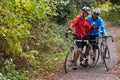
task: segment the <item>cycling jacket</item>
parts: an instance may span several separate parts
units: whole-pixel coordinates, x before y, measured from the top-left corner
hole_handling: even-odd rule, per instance
[[[100,31],[102,31],[105,37],[107,35],[104,23],[101,17],[98,17],[95,19],[94,20],[92,16],[88,16],[88,19],[90,23],[90,26],[94,21],[95,23],[94,29],[90,32],[89,31],[89,35],[98,36],[100,35]]]
[[[89,19],[83,19],[82,17],[78,16],[76,16],[73,20],[71,24],[69,25],[69,29],[73,29],[71,28],[75,27],[75,33],[82,36],[86,36],[87,34],[91,29],[90,28],[90,24],[88,20]]]

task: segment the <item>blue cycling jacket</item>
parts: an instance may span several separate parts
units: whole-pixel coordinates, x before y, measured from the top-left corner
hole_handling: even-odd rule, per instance
[[[88,19],[90,23],[90,26],[94,21],[95,23],[94,29],[90,32],[87,34],[92,35],[99,36],[100,35],[100,31],[102,31],[105,37],[107,35],[105,26],[103,21],[101,17],[97,17],[95,20],[91,17],[93,16],[88,16]]]

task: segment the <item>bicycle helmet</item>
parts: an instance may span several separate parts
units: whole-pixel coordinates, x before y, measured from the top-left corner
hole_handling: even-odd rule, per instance
[[[97,16],[101,15],[99,14],[101,13],[99,8],[95,8],[93,11],[93,15]]]
[[[84,11],[88,13],[88,14],[92,13],[90,12],[90,8],[85,6],[85,7],[82,8],[82,11]]]

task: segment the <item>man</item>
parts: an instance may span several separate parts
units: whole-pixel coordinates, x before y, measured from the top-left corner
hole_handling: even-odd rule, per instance
[[[71,32],[72,28],[75,28],[76,39],[79,40],[80,40],[82,36],[84,38],[90,30],[91,30],[89,21],[88,21],[87,17],[90,12],[90,8],[88,7],[83,7],[82,10],[82,14],[75,17],[72,22],[69,26],[68,28],[68,32]],[[72,66],[73,69],[77,69],[77,64],[76,63],[80,53],[82,52],[83,43],[79,42],[76,42],[78,49],[75,53],[74,60],[74,62]]]
[[[100,9],[99,8],[95,8],[93,11],[93,14],[90,16],[88,16],[89,21],[92,28],[92,31],[88,33],[88,36],[90,40],[95,40],[97,36],[98,37],[100,35],[100,31],[104,32],[103,33],[103,36],[106,36],[107,35],[106,30],[104,23],[102,19],[99,15],[100,15]],[[93,64],[95,60],[96,49],[94,45],[93,47],[94,51],[93,54],[94,52],[93,57]],[[93,42],[94,43],[97,41]]]

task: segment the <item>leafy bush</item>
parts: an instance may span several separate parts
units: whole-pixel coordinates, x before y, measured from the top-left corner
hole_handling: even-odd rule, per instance
[[[65,49],[66,44],[64,42],[63,36],[61,35],[64,35],[65,28],[62,24],[61,26],[57,24],[53,21],[51,21],[53,16],[57,16],[63,18],[61,15],[62,14],[66,14],[66,13],[65,13],[67,9],[67,15],[72,14],[71,9],[70,11],[72,3],[64,1],[60,2],[61,1],[55,1],[51,2],[51,0],[26,0],[10,0],[12,1],[5,0],[1,0],[0,5],[0,45],[1,43],[0,50],[0,65],[1,71],[0,75],[2,80],[8,80],[6,79],[15,80],[28,80],[28,77],[32,75],[26,75],[31,72],[27,70],[34,69],[36,69],[42,63],[43,65],[43,62],[40,62],[39,58],[41,58],[43,54],[48,55],[46,54],[53,55],[54,55],[54,57],[59,57],[54,59],[56,60],[50,59],[52,61],[61,60],[63,55],[62,53],[61,56],[58,56],[59,52],[60,53],[64,51]],[[64,6],[62,13],[57,12],[57,8],[58,9],[62,10],[63,9],[57,7],[61,5]],[[45,55],[43,59],[44,61],[45,59]],[[58,55],[57,56],[55,55],[53,54],[57,54]],[[67,3],[67,7],[66,5]]]
[[[75,4],[74,4],[68,0],[62,0],[58,1],[60,0],[55,1],[57,0],[52,0],[52,4],[53,2],[55,6],[56,5],[55,13],[56,11],[57,15],[55,15],[52,17],[54,21],[60,24],[65,24],[67,21],[68,20],[76,14],[76,11]]]
[[[21,71],[23,70],[15,70],[15,66],[12,59],[8,60],[7,58],[4,63],[4,67],[0,70],[1,71],[0,74],[0,80],[29,80],[28,75],[28,71],[27,70]],[[31,75],[30,73],[29,77]]]
[[[120,18],[119,14],[120,10],[120,8],[119,10],[120,6],[112,5],[112,3],[110,3],[109,1],[107,2],[102,5],[100,6],[102,7],[100,7],[102,11],[101,10],[101,15],[104,19],[105,20],[109,21],[115,24],[119,24],[116,22],[118,22]]]

